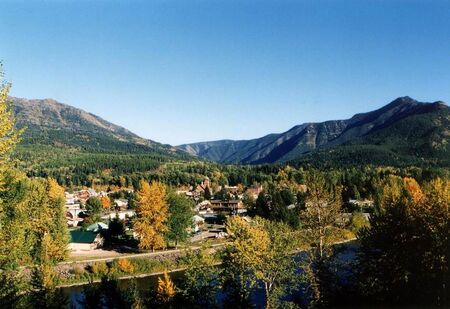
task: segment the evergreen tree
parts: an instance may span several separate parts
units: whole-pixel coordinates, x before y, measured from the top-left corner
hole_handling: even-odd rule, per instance
[[[403,181],[388,179],[383,189],[380,208],[382,212],[371,217],[370,222],[371,227],[360,231],[361,248],[358,258],[358,275],[361,293],[367,303],[380,305],[427,306],[448,306],[450,302],[449,294],[450,278],[448,265],[449,261],[449,236],[450,218],[448,208],[450,204],[450,182],[437,179],[424,187],[423,191],[414,179],[406,178]]]
[[[206,186],[205,190],[204,191],[204,199],[206,200],[210,200],[212,196],[211,191],[209,187],[210,186]]]

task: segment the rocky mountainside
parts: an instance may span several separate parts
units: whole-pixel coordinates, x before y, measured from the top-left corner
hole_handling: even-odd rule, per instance
[[[377,161],[383,161],[382,157],[395,157],[394,163],[411,162],[417,160],[430,160],[448,162],[450,129],[450,108],[442,102],[426,103],[419,102],[409,97],[401,97],[377,110],[365,113],[357,114],[350,119],[329,121],[318,123],[306,123],[296,126],[281,134],[271,134],[258,139],[234,141],[227,140],[181,145],[177,147],[191,154],[207,159],[224,163],[234,163],[253,164],[308,160],[314,159],[327,160],[338,159],[349,164],[361,161],[360,155],[367,156],[363,163],[374,163],[371,156],[383,154]],[[415,131],[410,131],[408,127]]]

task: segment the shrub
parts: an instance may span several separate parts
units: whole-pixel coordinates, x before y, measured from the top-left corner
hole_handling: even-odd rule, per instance
[[[358,212],[354,212],[352,215],[349,225],[349,229],[355,234],[356,234],[363,228],[370,227],[369,221],[368,221],[362,213]]]
[[[71,270],[71,273],[78,277],[82,276],[85,272],[85,270],[82,266],[78,265],[74,265]]]
[[[103,275],[107,273],[108,272],[108,268],[105,262],[95,262],[91,265],[90,266],[90,270],[93,274],[98,275]]]
[[[125,258],[123,259],[119,259],[117,263],[117,265],[120,270],[121,271],[125,273],[131,273],[134,271],[134,267],[131,261]]]

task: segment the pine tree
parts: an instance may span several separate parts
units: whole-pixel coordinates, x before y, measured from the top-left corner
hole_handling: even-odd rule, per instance
[[[166,223],[168,215],[168,208],[166,200],[165,186],[161,183],[157,182],[148,183],[141,180],[140,189],[138,193],[138,205],[136,212],[137,217],[134,223],[134,230],[138,236],[139,240],[139,247],[142,249],[150,249],[152,250],[164,247],[165,243],[164,236],[168,229]]]

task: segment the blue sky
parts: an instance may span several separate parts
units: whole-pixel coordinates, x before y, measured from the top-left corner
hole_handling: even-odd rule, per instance
[[[271,132],[281,132],[303,122],[348,118],[355,113],[375,109],[400,96],[408,95],[422,101],[450,100],[450,1],[349,1],[253,1],[206,1],[0,1],[0,58],[3,62],[7,79],[13,83],[11,95],[29,98],[51,98],[86,110],[127,128],[140,135],[160,142],[173,144],[229,138],[242,139],[259,137]]]

